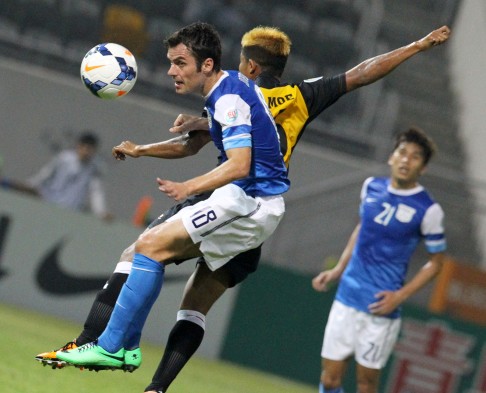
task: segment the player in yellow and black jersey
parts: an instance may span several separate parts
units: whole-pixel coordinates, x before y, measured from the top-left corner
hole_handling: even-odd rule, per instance
[[[332,77],[319,77],[292,84],[282,82],[281,78],[290,52],[291,42],[288,36],[278,29],[270,27],[257,27],[243,35],[239,69],[241,73],[254,80],[261,89],[278,127],[283,155],[287,166],[293,151],[308,124],[343,95],[359,87],[367,85],[385,76],[406,60],[418,53],[429,49],[446,41],[450,33],[449,28],[445,26],[432,32],[423,38],[408,45],[364,61],[346,72]],[[195,271],[187,282],[176,323],[169,336],[164,355],[150,385],[144,390],[148,393],[165,393],[169,386],[200,345],[204,335],[206,314],[226,290],[241,282],[257,268],[261,252],[261,246],[238,256],[217,271],[210,271],[203,261],[199,261]],[[164,158],[176,158],[193,154],[210,141],[207,118],[185,115],[179,115],[170,131],[185,134],[167,141],[146,145],[138,145],[128,140],[113,148],[113,154],[118,159],[146,156]],[[84,330],[72,345],[80,345],[96,339],[103,331],[109,319],[111,310],[130,271],[117,268],[129,264],[133,255],[133,244],[123,252],[119,264],[103,289],[97,295],[84,326]],[[149,227],[160,224],[187,204],[193,204],[205,196],[198,196],[175,206],[160,216]],[[37,360],[55,367],[62,367],[55,356],[55,350],[37,355]]]
[[[346,85],[344,73],[332,78],[320,78],[319,83],[311,82],[303,82],[299,84],[285,84],[281,85],[279,79],[268,73],[262,73],[256,80],[266,99],[276,123],[280,138],[281,150],[288,168],[291,155],[307,125],[323,111],[334,103],[341,96],[346,93]]]
[[[343,95],[358,88],[372,83],[384,77],[402,63],[419,52],[425,51],[446,41],[451,33],[447,26],[443,26],[419,40],[387,53],[366,60],[344,73],[330,77],[319,77],[308,79],[298,83],[284,83],[281,79],[290,51],[291,43],[289,38],[284,32],[272,27],[257,27],[244,34],[241,41],[242,45],[239,70],[248,77],[255,80],[262,90],[280,132],[282,151],[285,161],[288,166],[292,152],[308,124],[327,108],[333,104]]]

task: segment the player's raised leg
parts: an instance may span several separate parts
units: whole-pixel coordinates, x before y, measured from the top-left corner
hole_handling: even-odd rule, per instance
[[[191,257],[200,255],[198,248],[192,241],[184,227],[181,220],[174,220],[169,223],[165,223],[142,234],[136,244],[136,251],[130,275],[121,292],[107,327],[96,343],[87,344],[71,351],[57,353],[58,358],[75,365],[84,366],[99,366],[113,368],[122,368],[125,361],[125,352],[138,349],[142,329],[148,314],[162,287],[164,272],[164,262],[170,261],[179,256]],[[160,262],[153,258],[157,258]]]
[[[96,340],[106,328],[117,299],[123,286],[127,279],[131,269],[133,259],[135,243],[133,243],[123,251],[114,271],[102,289],[97,293],[81,332],[76,338],[58,349],[41,353],[35,356],[35,359],[44,365],[48,365],[55,369],[60,369],[67,365],[67,363],[58,359],[55,352],[70,350]],[[129,353],[131,361],[129,368],[133,370],[140,366],[140,358]],[[133,360],[138,359],[138,361]]]

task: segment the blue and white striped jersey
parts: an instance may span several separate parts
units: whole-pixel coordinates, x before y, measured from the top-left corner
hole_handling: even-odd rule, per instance
[[[362,311],[369,312],[368,306],[377,301],[374,294],[386,290],[395,291],[403,286],[411,257],[419,242],[424,238],[426,250],[430,253],[445,252],[446,246],[443,224],[444,212],[421,185],[412,189],[400,190],[392,188],[389,178],[370,178],[365,181],[362,189],[360,210],[361,228],[350,260],[341,278],[336,297],[338,301]],[[400,315],[400,310],[396,310],[388,317],[395,318]]]
[[[226,151],[233,148],[252,147],[252,159],[249,177],[233,182],[251,196],[266,196],[282,194],[288,190],[290,183],[287,177],[287,170],[281,153],[277,130],[272,116],[259,89],[254,83],[238,72],[234,71],[225,71],[223,75],[211,90],[206,97],[206,107],[212,139],[220,152],[222,162],[227,160]]]

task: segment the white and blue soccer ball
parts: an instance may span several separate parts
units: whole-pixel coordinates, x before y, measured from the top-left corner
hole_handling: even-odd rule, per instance
[[[92,48],[84,57],[82,62],[80,71],[82,80],[84,84],[92,94],[103,99],[115,99],[126,95],[134,86],[136,82],[138,73],[136,59],[130,51],[121,45],[114,43],[102,43]]]

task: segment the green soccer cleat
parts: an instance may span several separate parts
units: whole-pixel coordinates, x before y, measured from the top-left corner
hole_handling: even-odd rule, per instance
[[[124,364],[122,368],[125,371],[132,372],[139,368],[142,362],[142,353],[140,349],[141,348],[137,348],[132,350],[127,350],[125,351],[124,360]]]
[[[111,353],[105,350],[101,347],[95,341],[68,351],[58,351],[56,354],[57,358],[77,367],[83,367],[94,370],[110,369],[112,370],[123,369],[125,351],[123,348],[115,353]]]

